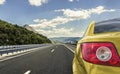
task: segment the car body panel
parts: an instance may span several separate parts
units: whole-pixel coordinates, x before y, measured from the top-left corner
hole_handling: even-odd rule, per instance
[[[110,66],[101,65],[95,64],[90,63],[83,60],[81,50],[81,43],[88,42],[108,42],[113,43],[113,44],[115,47],[118,54],[119,56],[120,54],[120,32],[112,32],[102,33],[94,34],[94,30],[95,22],[92,22],[88,28],[85,35],[84,36],[78,43],[77,46],[75,53],[74,59],[73,62],[73,74],[116,74],[120,73],[120,67]]]
[[[92,64],[83,60],[84,61],[85,69],[87,73],[85,74],[119,74],[120,72],[120,67],[107,66],[103,65],[105,66],[102,65]],[[78,74],[80,74],[79,72]],[[81,74],[82,74],[82,73],[81,72]],[[84,74],[84,73],[83,72],[83,74]]]

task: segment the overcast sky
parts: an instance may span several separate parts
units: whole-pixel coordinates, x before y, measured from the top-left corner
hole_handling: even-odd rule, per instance
[[[0,0],[0,19],[7,21],[14,24],[18,24],[18,25],[22,26],[26,24],[30,25],[32,27],[37,31],[42,34],[48,37],[79,37],[83,35],[87,27],[92,20],[97,21],[99,21],[114,18],[120,18],[120,0]]]

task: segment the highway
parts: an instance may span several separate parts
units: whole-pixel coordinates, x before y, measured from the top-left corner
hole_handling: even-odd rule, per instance
[[[2,61],[0,61],[0,74],[72,74],[72,64],[73,54],[74,56],[73,52],[71,52],[68,48],[63,45],[53,45],[49,46],[42,48],[37,49],[37,50],[24,55],[17,57]]]

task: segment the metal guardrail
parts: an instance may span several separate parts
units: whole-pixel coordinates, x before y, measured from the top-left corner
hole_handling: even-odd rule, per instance
[[[10,45],[4,46],[0,46],[0,55],[3,56],[1,55],[11,53],[18,52],[26,50],[29,50],[33,48],[36,48],[48,45],[46,44],[30,44],[28,45]]]

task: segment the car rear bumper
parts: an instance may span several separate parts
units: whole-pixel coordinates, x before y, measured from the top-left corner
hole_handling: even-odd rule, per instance
[[[76,57],[74,57],[73,62],[73,74],[119,74],[120,72],[120,67],[107,66],[101,65],[92,64],[88,62],[84,61],[82,62],[85,64],[80,64],[80,61],[79,63]]]
[[[83,61],[84,63],[85,69],[87,73],[88,74],[119,74],[120,72],[120,67],[108,66],[102,65],[92,64],[85,61]],[[79,74],[80,74],[80,73],[79,72]],[[81,72],[81,74],[82,74],[82,73]]]

